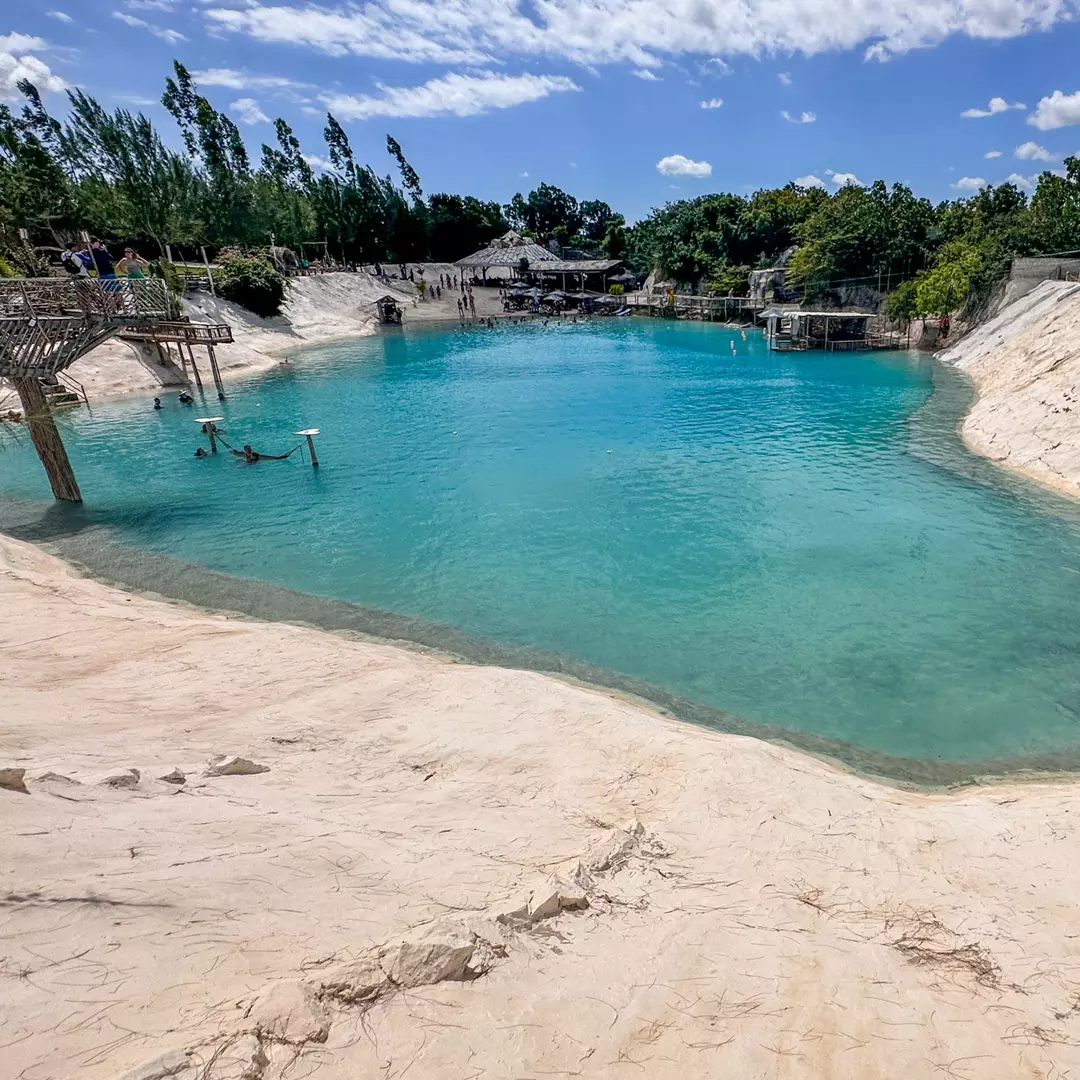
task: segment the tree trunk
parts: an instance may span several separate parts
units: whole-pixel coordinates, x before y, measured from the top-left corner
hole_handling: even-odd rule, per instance
[[[21,402],[25,421],[35,448],[47,473],[56,500],[81,503],[82,497],[64,446],[40,382],[36,377],[14,377],[13,382]]]

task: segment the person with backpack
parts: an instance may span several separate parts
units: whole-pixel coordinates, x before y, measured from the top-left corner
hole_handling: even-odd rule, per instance
[[[89,266],[94,264],[89,252],[66,249],[61,256],[61,263],[66,271],[73,277],[80,278],[89,278]]]

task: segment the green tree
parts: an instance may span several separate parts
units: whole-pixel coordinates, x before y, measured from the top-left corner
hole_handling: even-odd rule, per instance
[[[386,138],[387,151],[397,162],[405,191],[412,199],[414,203],[420,203],[423,197],[419,176],[406,159],[400,145],[388,134]]]
[[[933,269],[921,275],[916,284],[916,309],[918,313],[929,315],[944,315],[963,307],[967,302],[972,289],[973,276],[980,270],[981,260],[979,249],[963,240],[955,240],[947,244],[941,251]]]

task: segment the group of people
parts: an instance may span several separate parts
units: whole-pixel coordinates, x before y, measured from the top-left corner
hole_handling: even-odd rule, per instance
[[[194,397],[186,390],[179,392],[178,401],[184,405],[193,405],[195,401]],[[159,396],[154,398],[153,410],[158,411],[162,410],[164,407]]]
[[[69,274],[76,278],[89,278],[91,269],[95,271],[97,277],[104,281],[115,280],[120,276],[130,279],[146,279],[149,262],[140,256],[135,249],[129,246],[124,248],[123,258],[116,262],[108,249],[100,239],[94,238],[87,249],[66,249],[61,256],[62,264]]]
[[[469,292],[457,300],[457,306],[460,319],[464,320],[465,314],[470,314],[475,320],[476,314],[475,298],[470,287]]]

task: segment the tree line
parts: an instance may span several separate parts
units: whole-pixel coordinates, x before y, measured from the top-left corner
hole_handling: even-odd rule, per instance
[[[504,204],[451,193],[424,194],[420,178],[393,137],[386,140],[397,178],[356,160],[343,126],[328,112],[324,129],[326,167],[315,169],[288,123],[276,119],[274,145],[263,145],[256,165],[236,124],[202,95],[188,70],[176,61],[161,101],[178,126],[183,149],[170,148],[147,116],[121,108],[110,111],[81,89],[69,91],[69,114],[63,123],[50,115],[34,85],[22,82],[23,107],[0,106],[0,273],[36,274],[46,270],[41,252],[68,246],[83,230],[111,242],[136,243],[146,254],[163,254],[167,244],[257,253],[273,242],[302,252],[304,243],[323,242],[333,258],[348,262],[455,261],[512,228],[575,254],[625,259],[640,274],[652,272],[698,291],[745,294],[751,270],[784,265],[787,283],[810,301],[838,302],[860,288],[889,295],[890,314],[943,313],[984,298],[1005,273],[1015,254],[1058,253],[1080,248],[1080,160],[1069,158],[1063,174],[1043,172],[1030,198],[1010,183],[935,205],[900,184],[847,185],[834,193],[791,185],[750,195],[714,194],[669,203],[631,226],[603,200],[580,200],[547,183]],[[30,246],[20,241],[19,229],[28,231]]]

